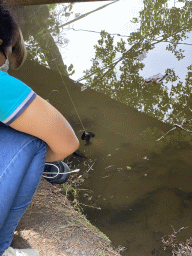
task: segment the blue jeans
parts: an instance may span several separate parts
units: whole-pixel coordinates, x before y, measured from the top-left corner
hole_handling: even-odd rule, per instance
[[[17,131],[8,126],[7,126],[0,122],[0,256],[1,256],[10,245],[13,239],[14,231],[27,207],[31,201],[41,179],[45,164],[47,148],[47,144],[39,138]]]

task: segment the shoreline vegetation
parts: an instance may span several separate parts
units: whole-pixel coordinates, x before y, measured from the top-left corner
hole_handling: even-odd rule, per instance
[[[62,194],[60,188],[51,184],[44,179],[42,179],[34,197],[31,203],[22,218],[16,230],[13,242],[11,246],[17,248],[33,248],[39,251],[41,256],[56,256],[81,255],[88,256],[92,255],[99,256],[121,256],[120,252],[124,250],[125,248],[121,246],[114,248],[111,243],[110,239],[97,228],[91,224],[81,212],[76,210],[69,200],[68,201],[67,196]]]
[[[73,256],[77,255],[88,256],[121,256],[121,252],[125,251],[127,248],[120,245],[116,248],[113,247],[109,238],[96,227],[89,222],[84,214],[79,210],[76,204],[68,199],[66,195],[63,194],[63,188],[58,185],[53,185],[44,179],[42,179],[32,201],[21,220],[15,232],[15,235],[11,246],[15,248],[32,248],[38,250],[41,256]],[[177,242],[177,234],[189,227],[182,227],[177,231],[171,226],[173,230],[172,234],[167,236],[162,237],[162,251],[157,255],[162,255],[163,249],[169,251],[171,256],[192,256],[192,236],[184,242]]]

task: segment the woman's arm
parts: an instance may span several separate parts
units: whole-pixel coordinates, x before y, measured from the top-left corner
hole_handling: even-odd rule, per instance
[[[25,133],[30,134],[41,139],[47,143],[48,147],[46,159],[46,162],[51,162],[64,159],[78,149],[79,145],[79,141],[70,125],[60,112],[49,103],[38,95],[18,118],[10,124],[10,127],[14,128],[14,129]]]

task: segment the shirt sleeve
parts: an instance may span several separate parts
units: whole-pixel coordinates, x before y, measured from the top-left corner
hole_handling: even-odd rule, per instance
[[[11,76],[7,73],[0,71],[0,121],[5,124],[9,125],[20,116],[23,112],[30,104],[35,98],[37,95],[31,88],[21,81]]]

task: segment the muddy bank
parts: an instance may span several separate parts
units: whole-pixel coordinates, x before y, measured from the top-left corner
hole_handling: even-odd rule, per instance
[[[42,179],[33,200],[26,211],[19,224],[16,230],[12,246],[16,248],[28,248],[30,247],[38,250],[41,256],[69,256],[74,255],[81,256],[79,255],[88,256],[93,255],[97,256],[101,255],[120,256],[120,253],[113,249],[110,240],[101,232],[88,221],[84,215],[74,209],[66,197],[60,193],[59,187],[52,185],[44,179]]]

